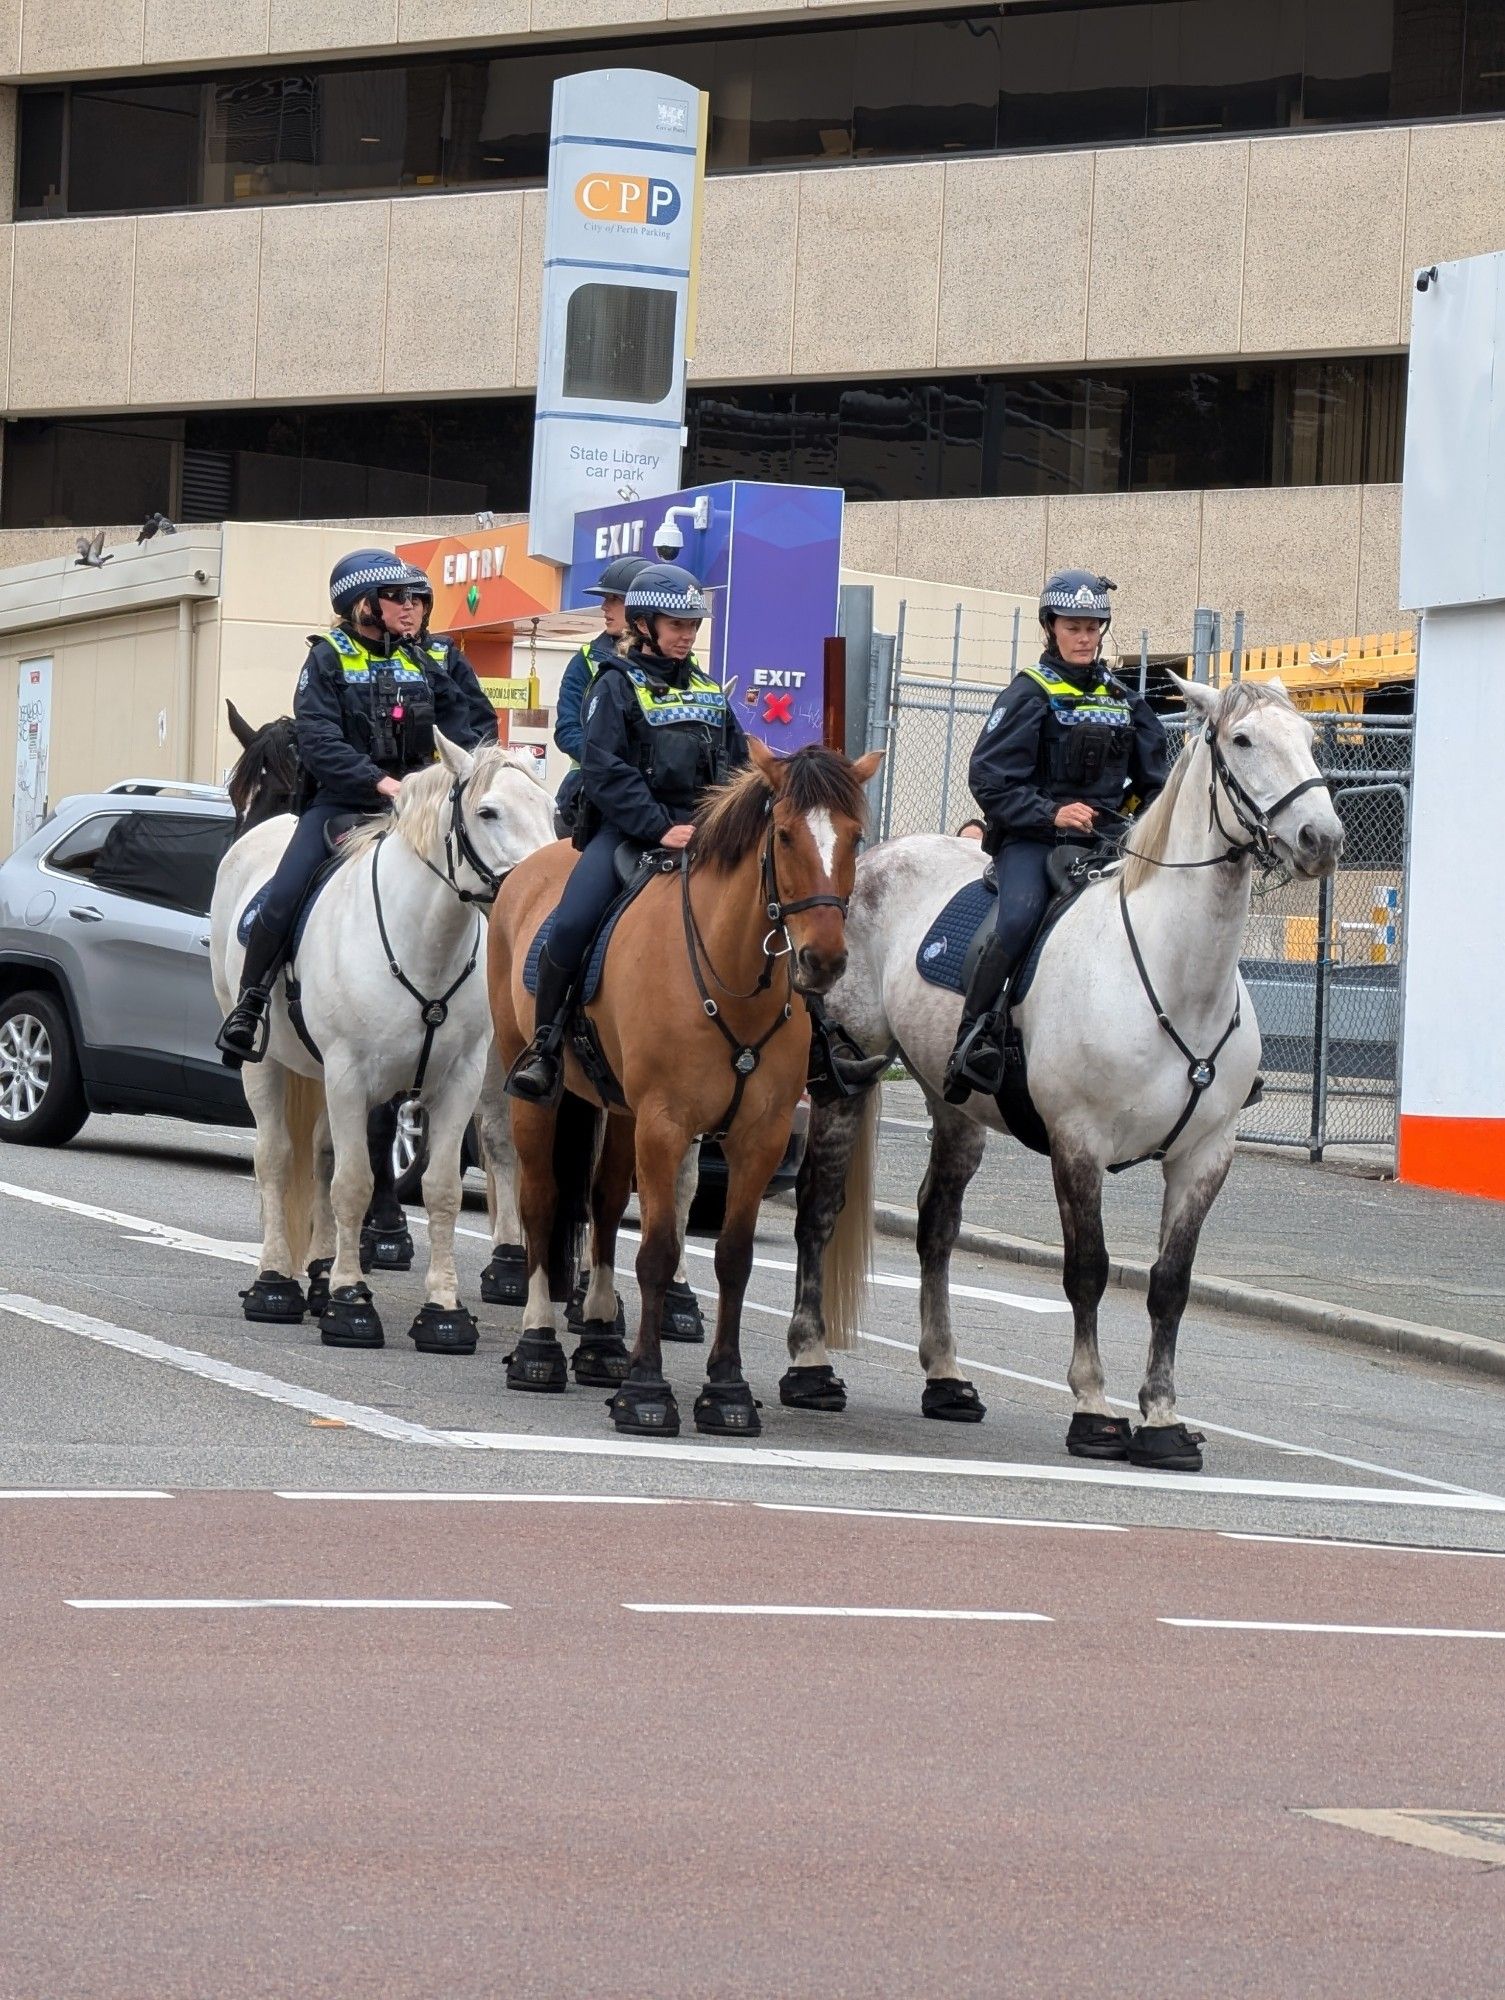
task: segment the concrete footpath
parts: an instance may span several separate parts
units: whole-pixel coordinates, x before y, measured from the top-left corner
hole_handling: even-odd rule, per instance
[[[1203,1231],[1191,1301],[1451,1363],[1505,1378],[1505,1206],[1398,1185],[1359,1161],[1311,1165],[1303,1155],[1272,1148],[1244,1147]],[[992,1139],[966,1199],[964,1246],[1030,1265],[1059,1268],[1061,1231],[1047,1162],[1014,1144]],[[912,1233],[914,1207],[928,1152],[928,1116],[918,1087],[903,1081],[885,1085],[878,1179],[879,1227],[894,1233]],[[1103,1207],[1115,1282],[1142,1288],[1156,1253],[1162,1181],[1158,1168],[1147,1166],[1108,1179]]]

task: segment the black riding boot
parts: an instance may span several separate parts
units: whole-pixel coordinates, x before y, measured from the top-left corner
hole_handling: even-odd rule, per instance
[[[545,1103],[552,1101],[559,1091],[562,1074],[562,1045],[573,997],[575,975],[558,966],[545,945],[539,960],[535,1011],[536,1027],[533,1039],[516,1061],[506,1080],[506,1092],[527,1101]]]
[[[828,1023],[821,1001],[813,995],[804,996],[811,1023],[811,1042],[806,1086],[814,1103],[830,1103],[862,1093],[873,1085],[887,1067],[891,1056],[886,1051],[870,1057],[844,1028]]]
[[[269,1028],[267,1017],[272,985],[283,958],[283,941],[268,929],[259,916],[254,921],[246,949],[238,997],[215,1039],[226,1067],[234,1068],[263,1060],[266,1052]]]
[[[974,1090],[994,1096],[1003,1084],[1004,1066],[1001,1032],[1008,983],[1013,967],[1011,957],[996,931],[986,939],[971,977],[956,1041],[943,1081],[943,1097],[947,1103],[962,1104]]]

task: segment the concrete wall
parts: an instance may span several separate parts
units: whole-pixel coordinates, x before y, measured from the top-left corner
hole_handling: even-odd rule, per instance
[[[1396,349],[1404,344],[1415,265],[1505,245],[1505,120],[1453,125],[713,178],[707,189],[701,341],[691,378],[727,382],[941,370],[990,370]],[[543,198],[534,190],[32,223],[0,228],[0,295],[12,266],[12,324],[0,399],[12,414],[500,392],[531,387],[535,372]],[[352,314],[331,310],[326,272],[358,255],[374,307]],[[417,245],[422,244],[432,291],[459,304],[415,323],[408,300]]]

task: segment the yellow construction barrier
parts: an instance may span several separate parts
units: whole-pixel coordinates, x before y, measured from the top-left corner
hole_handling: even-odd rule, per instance
[[[1242,677],[1256,681],[1279,678],[1297,706],[1307,710],[1354,715],[1363,713],[1365,695],[1382,686],[1413,680],[1416,672],[1416,641],[1412,631],[1348,637],[1315,645],[1301,644],[1248,648],[1242,657]],[[1213,685],[1221,685],[1233,678],[1233,654],[1225,650],[1209,657],[1209,673]],[[1188,656],[1187,676],[1195,672],[1195,660]]]

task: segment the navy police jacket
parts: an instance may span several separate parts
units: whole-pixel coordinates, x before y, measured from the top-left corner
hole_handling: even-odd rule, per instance
[[[580,845],[603,826],[645,846],[655,845],[671,825],[688,821],[707,787],[749,762],[746,735],[719,685],[688,662],[665,678],[668,662],[636,654],[604,656],[585,700],[580,812],[575,835]]]

